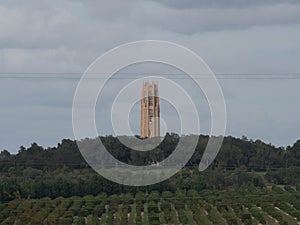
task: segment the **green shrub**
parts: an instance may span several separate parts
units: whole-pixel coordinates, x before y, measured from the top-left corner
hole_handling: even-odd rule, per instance
[[[85,221],[84,217],[80,217],[76,216],[73,218],[73,224],[76,225],[85,225]]]
[[[266,221],[264,217],[258,208],[254,207],[251,207],[249,210],[253,217],[257,220],[262,224],[266,224]]]

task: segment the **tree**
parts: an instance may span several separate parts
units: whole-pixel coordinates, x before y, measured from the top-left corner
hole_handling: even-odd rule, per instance
[[[11,155],[7,150],[2,150],[0,154],[0,159],[9,159]]]

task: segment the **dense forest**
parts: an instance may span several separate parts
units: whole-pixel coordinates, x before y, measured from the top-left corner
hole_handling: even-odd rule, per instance
[[[249,140],[245,137],[239,138],[230,137],[225,137],[220,151],[217,157],[213,162],[212,167],[227,170],[244,167],[248,170],[261,171],[278,168],[287,168],[300,165],[300,140],[296,141],[292,146],[282,147],[276,147],[271,144],[267,144],[259,140]],[[0,172],[8,171],[11,167],[25,168],[30,167],[42,170],[51,170],[64,167],[76,169],[88,167],[79,150],[75,141],[65,139],[55,147],[49,148],[45,148],[34,143],[28,148],[21,146],[17,154],[11,154],[6,150],[2,150],[0,154]],[[180,137],[176,134],[167,134],[161,144],[153,150],[145,152],[130,150],[119,141],[118,138],[111,136],[100,137],[104,144],[114,157],[124,162],[135,165],[141,165],[150,164],[157,161],[160,161],[170,155],[176,146]],[[204,150],[208,141],[208,136],[200,135],[194,155],[188,163],[187,167],[194,166],[199,163]],[[82,141],[93,143],[94,139],[86,139]]]
[[[170,179],[153,185],[138,187],[121,185],[107,180],[92,170],[83,158],[75,140],[64,140],[55,147],[45,148],[34,143],[28,148],[21,146],[17,154],[11,154],[5,150],[0,152],[0,224],[50,224],[82,225],[91,224],[116,225],[190,224],[207,224],[240,225],[261,224],[298,225],[300,220],[300,140],[287,148],[273,146],[259,140],[253,141],[246,138],[225,137],[220,152],[209,168],[202,172],[198,172],[198,166],[209,137],[201,135],[198,140],[198,144],[192,157],[184,168]],[[129,149],[112,136],[100,137],[103,143],[113,156],[121,161],[134,165],[144,165],[156,163],[167,157],[172,153],[180,138],[188,138],[179,136],[175,134],[167,134],[161,144],[151,151],[140,152]],[[85,139],[80,141],[93,148],[96,139]]]
[[[135,193],[139,191],[170,191],[194,189],[198,191],[205,190],[222,190],[251,185],[260,188],[269,185],[291,185],[296,186],[300,185],[300,141],[286,148],[276,147],[258,140],[254,141],[244,138],[225,137],[222,147],[217,157],[208,169],[200,173],[197,168],[209,137],[200,135],[197,147],[193,156],[185,167],[180,172],[164,182],[144,187],[131,187],[117,184],[107,180],[94,172],[83,159],[75,141],[69,140],[64,140],[55,147],[45,148],[34,143],[27,149],[21,146],[17,154],[11,154],[4,149],[0,154],[0,174],[1,178],[0,189],[0,199],[5,202],[11,199],[10,194],[17,192],[23,197],[39,198],[44,197],[56,198],[60,196],[67,197],[73,196],[96,195],[103,192],[108,194]],[[164,140],[156,149],[146,152],[140,152],[129,149],[120,143],[116,137],[111,136],[101,137],[104,144],[117,159],[130,164],[148,164],[159,161],[171,154],[180,137],[175,134],[167,134]],[[92,143],[94,139],[86,139],[83,141]]]

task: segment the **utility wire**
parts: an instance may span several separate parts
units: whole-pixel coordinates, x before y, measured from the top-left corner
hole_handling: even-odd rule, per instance
[[[80,76],[84,73],[74,72],[0,72],[0,79],[70,79],[77,80],[83,78]],[[295,72],[291,73],[215,73],[216,79],[278,79],[300,79],[300,72]],[[191,79],[191,77],[184,73],[159,73],[151,73],[146,75],[157,76],[168,76],[165,78],[176,79]],[[122,77],[118,76],[113,76],[109,79],[118,79],[116,80],[125,79],[131,79],[144,78],[141,75],[146,73],[130,72],[120,72],[115,75],[131,75]],[[85,73],[89,75],[96,75],[94,76],[86,77],[82,79],[106,79],[106,77],[107,73]],[[198,73],[190,74],[194,77],[198,79],[214,79],[210,74]],[[81,75],[79,76],[72,76],[74,75]]]
[[[14,164],[18,166],[45,166],[52,167],[64,165],[69,166],[76,166],[90,169],[88,164],[87,163],[83,161],[82,163],[62,162],[48,162],[50,163],[42,162],[38,163],[15,160],[10,161],[8,160],[0,160],[0,164],[4,165],[6,164],[10,164],[8,165]],[[247,169],[258,170],[262,170],[266,171],[269,170],[273,171],[278,170],[291,168],[293,166],[287,167],[272,167],[264,166],[260,167],[254,166],[247,166]],[[213,169],[226,169],[230,170],[239,168],[241,167],[235,166],[233,166],[211,165],[210,168]],[[118,166],[120,167],[116,167],[115,164],[109,163],[103,165],[110,168],[122,168],[124,167]],[[197,168],[198,164],[194,165],[186,165],[183,167],[188,168]],[[167,166],[169,167],[164,167],[167,168],[174,168],[171,166]],[[6,173],[1,172],[0,171],[0,175]],[[174,165],[175,168],[179,165]],[[247,171],[250,172],[252,171]]]
[[[56,74],[67,75],[65,74],[72,75],[82,75],[83,73],[84,72],[0,72],[0,75],[5,75],[9,74],[14,75],[31,75],[50,74]],[[300,72],[279,72],[277,73],[273,72],[271,73],[213,73],[216,75],[300,75]],[[153,74],[168,75],[187,75],[187,74],[183,72],[177,73],[153,72]],[[134,74],[138,75],[143,74],[145,74],[145,72],[118,72],[114,74],[130,74],[128,75]],[[99,72],[95,73],[84,73],[86,74],[102,75],[106,75],[110,72]],[[210,75],[212,74],[198,73],[194,73],[191,75]]]

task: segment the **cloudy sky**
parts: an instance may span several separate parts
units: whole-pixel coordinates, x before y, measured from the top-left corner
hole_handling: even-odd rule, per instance
[[[5,149],[16,153],[21,145],[28,146],[33,142],[46,146],[54,146],[64,138],[74,138],[72,126],[72,103],[76,87],[80,77],[87,67],[100,55],[121,44],[138,40],[153,39],[169,41],[188,47],[201,56],[220,79],[227,107],[228,119],[226,134],[239,137],[243,135],[253,139],[259,139],[277,146],[285,146],[293,144],[300,136],[300,118],[299,113],[300,79],[300,2],[296,0],[239,1],[233,0],[224,1],[212,0],[164,0],[150,1],[128,0],[97,1],[93,0],[83,1],[79,0],[27,1],[1,0],[0,6],[0,150]],[[98,120],[103,134],[113,133],[104,116],[99,116]],[[96,107],[103,115],[109,111],[110,102],[104,102]],[[152,71],[166,70],[153,66],[143,67],[148,76]],[[131,120],[133,130],[138,133],[138,121],[134,115]],[[116,83],[111,83],[107,88],[107,94],[121,83],[116,79]],[[134,107],[133,114],[138,116],[138,107]],[[140,68],[135,69],[140,72]]]

